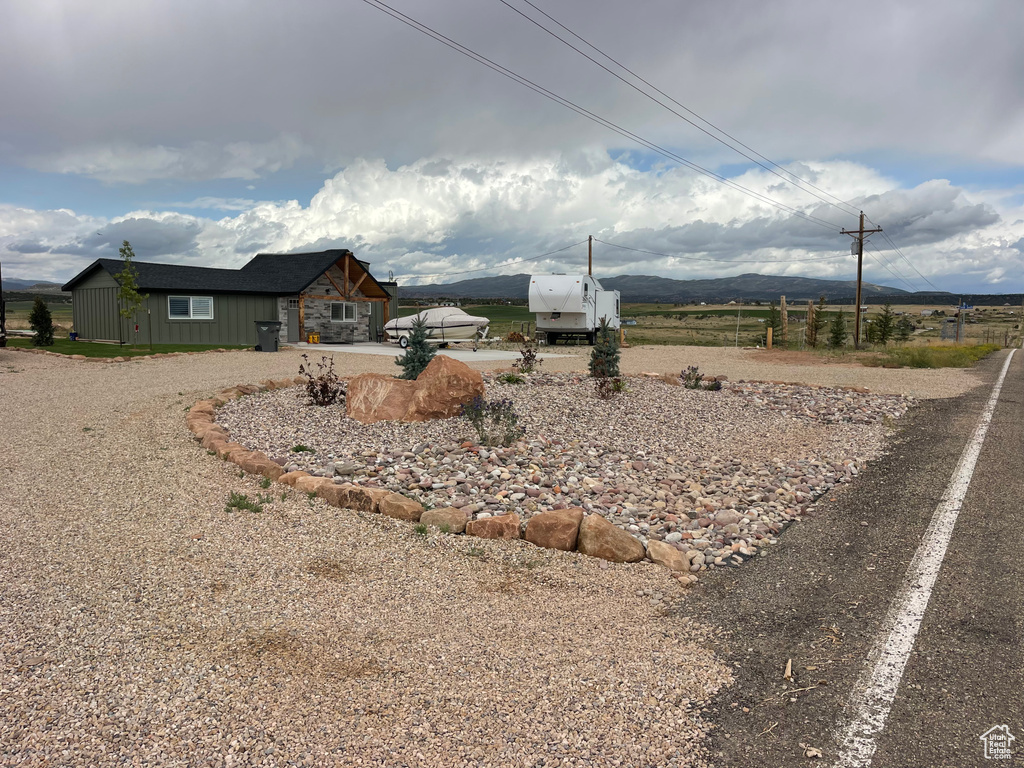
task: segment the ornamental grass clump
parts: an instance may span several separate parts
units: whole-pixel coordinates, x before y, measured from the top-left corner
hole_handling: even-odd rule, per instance
[[[682,372],[681,377],[683,387],[689,389],[698,389],[710,391],[717,391],[721,390],[722,386],[721,382],[716,379],[712,379],[705,381],[704,375],[700,373],[696,366],[690,366]]]
[[[519,424],[519,418],[511,401],[506,399],[493,401],[488,401],[478,395],[469,402],[462,405],[461,415],[472,425],[477,434],[481,444],[489,446],[508,446],[524,434],[524,430]]]

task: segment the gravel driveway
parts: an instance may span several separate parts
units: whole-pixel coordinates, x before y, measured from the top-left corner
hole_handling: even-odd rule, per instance
[[[105,365],[0,350],[0,763],[12,766],[279,765],[516,766],[703,765],[700,707],[731,675],[716,657],[710,628],[666,615],[663,607],[681,599],[666,572],[654,566],[609,566],[574,554],[538,550],[525,543],[419,535],[381,515],[364,518],[292,492],[281,502],[279,486],[264,490],[234,466],[207,455],[184,428],[184,410],[219,387],[296,373],[298,354],[234,352]],[[972,373],[834,367],[773,369],[739,351],[654,348],[624,351],[624,371],[675,370],[696,363],[706,372],[738,378],[829,376],[880,391],[914,391],[921,397],[957,394],[974,383]],[[225,510],[228,493],[277,493],[278,501],[264,514]],[[338,356],[342,373],[394,372],[389,358]],[[585,358],[551,361],[552,369],[585,364]]]

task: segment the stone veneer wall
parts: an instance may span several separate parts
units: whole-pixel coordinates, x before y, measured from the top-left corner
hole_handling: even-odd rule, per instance
[[[331,295],[332,300],[306,298],[305,303],[305,331],[310,332],[319,332],[323,343],[349,343],[370,341],[370,303],[365,301],[353,302],[356,306],[356,322],[335,322],[331,320],[331,303],[344,301],[342,297],[333,298],[338,293],[325,274],[316,280],[302,295]],[[345,279],[343,270],[333,266],[327,271],[338,285],[343,285]],[[358,289],[350,295],[358,297],[365,297]]]

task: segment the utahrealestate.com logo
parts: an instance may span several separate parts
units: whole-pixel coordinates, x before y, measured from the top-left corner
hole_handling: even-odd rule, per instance
[[[991,728],[979,737],[984,743],[984,755],[985,759],[1007,760],[1012,759],[1012,743],[1015,739],[1007,725],[998,725]]]

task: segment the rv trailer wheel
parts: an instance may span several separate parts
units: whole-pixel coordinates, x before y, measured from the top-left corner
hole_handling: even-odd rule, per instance
[[[402,349],[406,349],[409,345],[409,340],[407,336],[401,336],[399,339],[399,345]]]

